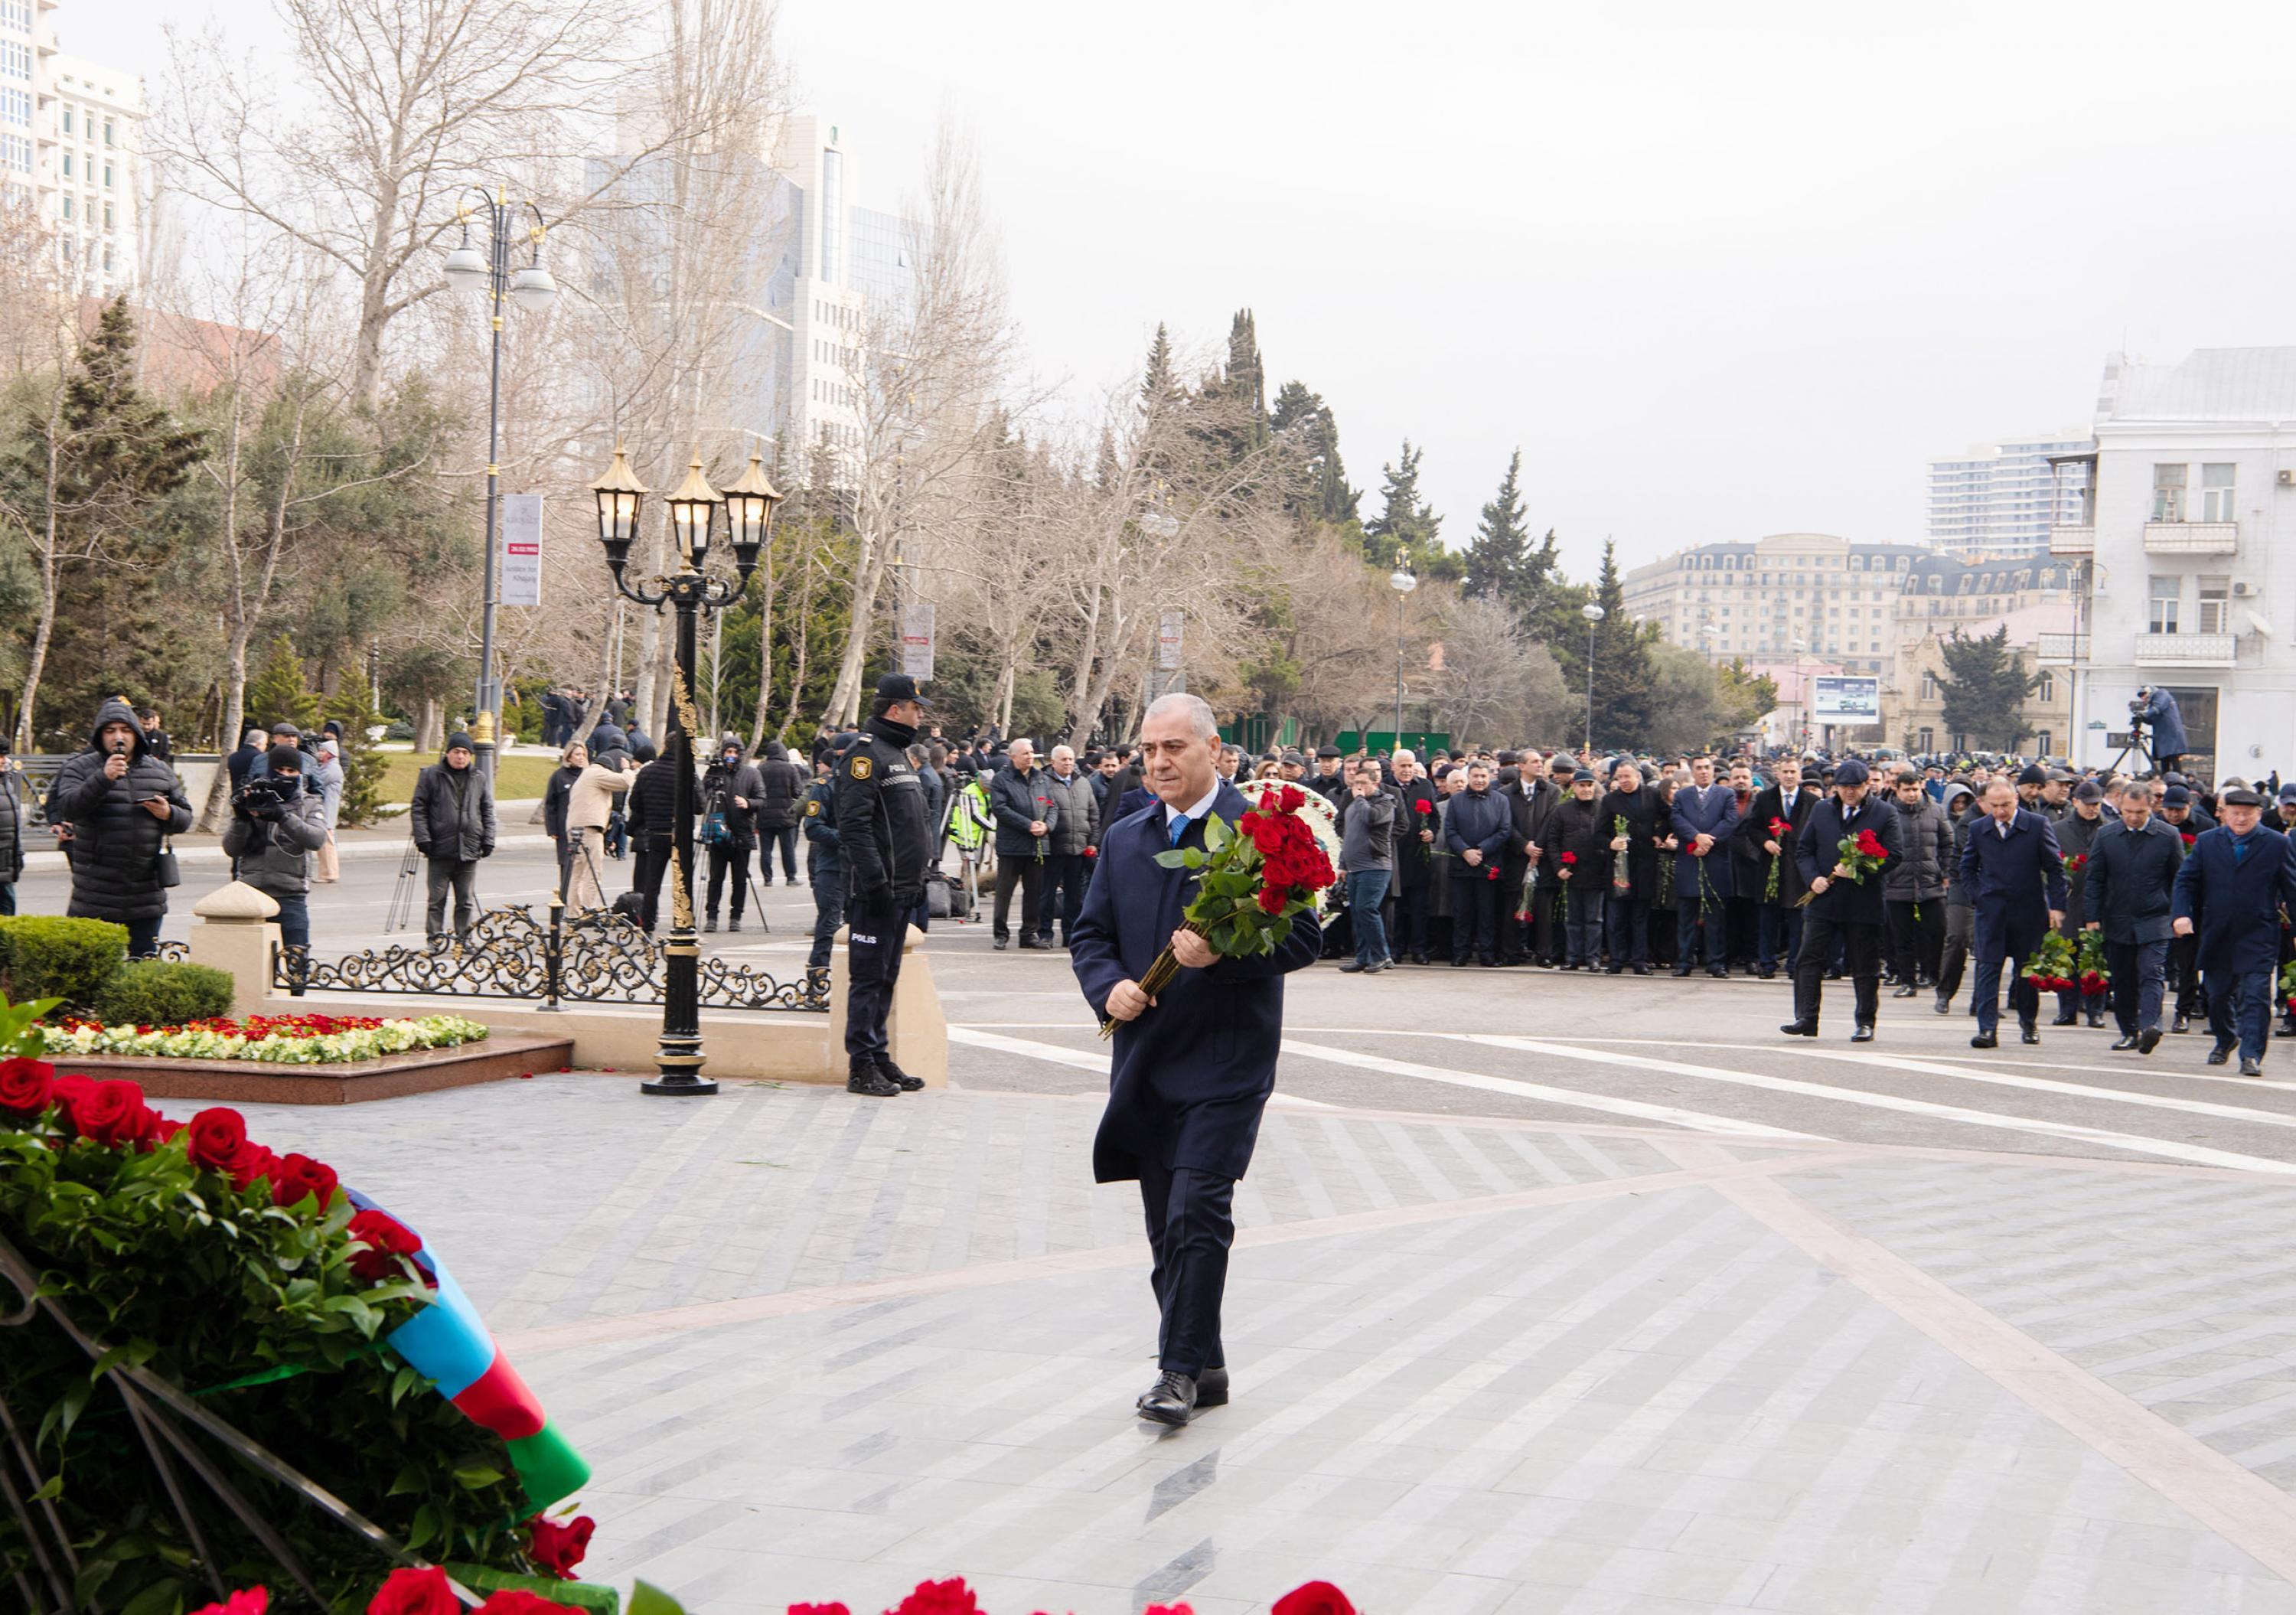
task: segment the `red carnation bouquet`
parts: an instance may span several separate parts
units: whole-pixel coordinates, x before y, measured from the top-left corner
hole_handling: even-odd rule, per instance
[[[1316,911],[1321,896],[1338,878],[1324,837],[1307,816],[1316,803],[1328,817],[1330,804],[1291,783],[1261,790],[1234,831],[1216,814],[1204,818],[1204,847],[1172,848],[1154,855],[1160,865],[1201,871],[1196,893],[1183,914],[1184,928],[1203,938],[1223,957],[1271,954],[1296,915]],[[1161,949],[1138,986],[1152,998],[1168,988],[1181,968],[1168,944]],[[1100,1028],[1101,1037],[1111,1037],[1119,1022],[1107,1017]]]
[[[1890,856],[1887,848],[1871,830],[1860,830],[1853,835],[1841,837],[1837,845],[1837,867],[1846,871],[1837,878],[1861,884],[1866,875],[1880,870]],[[1795,906],[1807,906],[1818,894],[1806,890]]]
[[[1782,816],[1772,816],[1767,824],[1769,838],[1781,843],[1781,852],[1772,859],[1766,881],[1765,901],[1774,901],[1779,897],[1781,869],[1785,857],[1784,842],[1792,832],[1792,824]]]
[[[2064,856],[2062,860],[2064,872],[2068,876],[2078,874],[2086,867],[2087,857],[2087,853],[2078,853]]]

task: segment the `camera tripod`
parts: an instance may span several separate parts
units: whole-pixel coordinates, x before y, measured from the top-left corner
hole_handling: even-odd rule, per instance
[[[2160,772],[2158,763],[2150,746],[2144,726],[2142,722],[2132,722],[2128,742],[2107,767],[2106,772],[2118,775],[2124,772],[2124,766],[2133,755],[2142,759],[2147,770],[2156,775]]]

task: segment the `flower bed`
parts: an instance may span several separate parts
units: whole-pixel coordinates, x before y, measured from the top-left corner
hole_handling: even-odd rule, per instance
[[[417,1554],[448,1564],[466,1586],[551,1586],[554,1603],[611,1608],[611,1595],[566,1582],[587,1542],[587,1526],[544,1517],[586,1480],[588,1472],[496,1348],[449,1273],[417,1232],[340,1182],[324,1162],[262,1147],[234,1111],[212,1107],[181,1123],[151,1108],[137,1083],[60,1073],[42,1059],[37,1005],[0,1005],[0,1235],[37,1277],[42,1308],[10,1332],[0,1358],[0,1394],[21,1424],[16,1460],[35,1468],[43,1521],[74,1544],[78,1600],[140,1615],[197,1606],[211,1567],[239,1579],[270,1562],[265,1547],[219,1510],[200,1506],[216,1562],[204,1567],[134,1428],[116,1376],[156,1375],[297,1467]],[[318,1601],[302,1595],[275,1563],[263,1576],[272,1612],[362,1610],[388,1567],[384,1556],[261,1474],[233,1465],[230,1478],[316,1576]],[[24,1514],[0,1508],[0,1568],[35,1563]],[[109,1349],[99,1364],[45,1308],[52,1307]],[[15,1310],[18,1297],[0,1281],[0,1312]],[[373,1036],[373,1026],[322,1036]]]
[[[122,1055],[200,1060],[239,1060],[285,1064],[331,1064],[366,1060],[411,1051],[455,1046],[486,1038],[489,1030],[480,1023],[452,1014],[388,1019],[309,1014],[286,1017],[252,1017],[196,1021],[172,1027],[110,1025],[67,1015],[45,1030],[46,1052],[55,1056]]]

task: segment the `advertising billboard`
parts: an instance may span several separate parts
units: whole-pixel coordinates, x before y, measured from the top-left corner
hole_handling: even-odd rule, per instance
[[[1874,676],[1819,676],[1812,679],[1812,719],[1816,724],[1856,726],[1880,724],[1879,678]]]

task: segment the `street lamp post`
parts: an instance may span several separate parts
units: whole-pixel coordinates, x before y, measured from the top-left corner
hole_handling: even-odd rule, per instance
[[[559,288],[538,259],[546,228],[543,217],[532,203],[509,204],[500,187],[491,195],[480,187],[472,187],[488,227],[488,248],[483,254],[470,240],[470,223],[474,209],[467,198],[457,210],[463,239],[441,267],[450,290],[487,291],[490,319],[489,433],[488,452],[480,657],[472,717],[477,766],[492,783],[500,721],[501,688],[495,673],[494,642],[498,600],[497,540],[499,463],[500,370],[504,297],[529,313],[541,314],[554,304]],[[513,272],[510,268],[513,235],[522,223],[521,213],[532,216],[520,238],[532,244],[530,264]]]
[[[1404,641],[1405,607],[1408,595],[1417,587],[1418,580],[1406,565],[1399,563],[1389,578],[1390,586],[1397,592],[1398,620],[1396,644],[1396,687],[1395,736],[1391,749],[1399,749],[1401,745],[1403,714],[1405,656]]]
[[[619,444],[609,471],[591,485],[596,502],[601,541],[619,594],[658,611],[666,603],[676,610],[675,661],[666,750],[674,783],[670,871],[672,925],[667,940],[663,1022],[656,1059],[659,1076],[641,1084],[642,1093],[667,1097],[715,1094],[718,1084],[698,1074],[704,1059],[699,1018],[699,947],[693,912],[695,788],[693,734],[699,722],[693,698],[697,654],[697,620],[701,611],[721,611],[739,598],[754,569],[781,496],[767,480],[755,452],[745,474],[720,495],[706,480],[697,449],[685,479],[668,499],[677,557],[676,571],[634,586],[624,575],[646,488],[632,472]],[[714,513],[723,505],[738,577],[733,584],[706,576]]]
[[[1802,658],[1808,648],[1807,642],[1797,639],[1791,643],[1795,660],[1796,724],[1798,737],[1794,742],[1797,751],[1805,754],[1809,750],[1809,725],[1808,719],[1808,680],[1802,669]]]
[[[1587,624],[1588,639],[1587,662],[1587,694],[1585,727],[1582,748],[1591,758],[1591,731],[1596,626],[1604,619],[1605,611],[1600,605],[1590,603],[1582,607],[1581,614]]]

